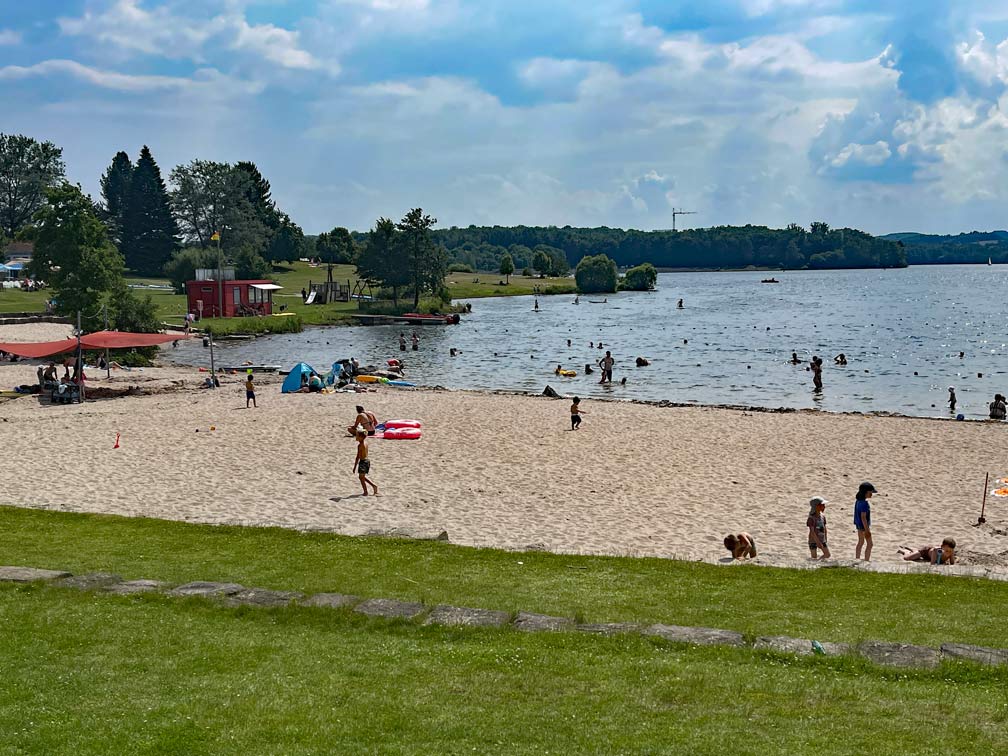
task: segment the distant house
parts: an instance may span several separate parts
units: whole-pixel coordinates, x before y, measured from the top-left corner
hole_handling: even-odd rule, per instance
[[[8,243],[3,252],[3,263],[21,263],[26,265],[31,261],[33,253],[34,245],[32,242],[23,242],[13,241]]]

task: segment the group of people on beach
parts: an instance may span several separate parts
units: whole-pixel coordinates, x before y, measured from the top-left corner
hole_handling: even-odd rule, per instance
[[[858,537],[854,558],[870,561],[872,552],[871,511],[870,500],[877,490],[869,481],[860,483],[855,500],[853,522]],[[828,530],[825,512],[828,501],[819,495],[809,500],[809,511],[806,522],[808,533],[808,547],[811,559],[828,559],[832,556],[828,542]],[[904,560],[925,562],[938,565],[955,564],[956,540],[948,536],[937,546],[927,545],[914,550],[904,546],[899,551]],[[753,558],[757,556],[755,539],[748,532],[727,535],[724,539],[724,546],[732,555],[732,559]]]

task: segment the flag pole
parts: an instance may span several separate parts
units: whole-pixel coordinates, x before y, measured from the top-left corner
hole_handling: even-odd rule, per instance
[[[222,267],[220,230],[215,232],[217,244],[218,260],[218,278],[219,300],[219,306],[218,317],[224,317],[223,310],[223,290]]]
[[[989,470],[985,475],[985,481],[984,488],[981,514],[978,520],[978,525],[982,525],[986,522],[985,517],[985,507],[987,495],[988,486],[989,482]]]

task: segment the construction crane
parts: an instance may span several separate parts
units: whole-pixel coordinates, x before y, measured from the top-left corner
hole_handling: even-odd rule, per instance
[[[697,214],[696,211],[687,211],[680,209],[673,208],[672,212],[673,220],[673,231],[676,231],[676,218],[681,215],[693,214]]]

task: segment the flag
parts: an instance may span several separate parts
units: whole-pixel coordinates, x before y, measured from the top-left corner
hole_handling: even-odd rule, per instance
[[[211,237],[211,241],[220,241],[220,232],[216,231],[215,231]]]

